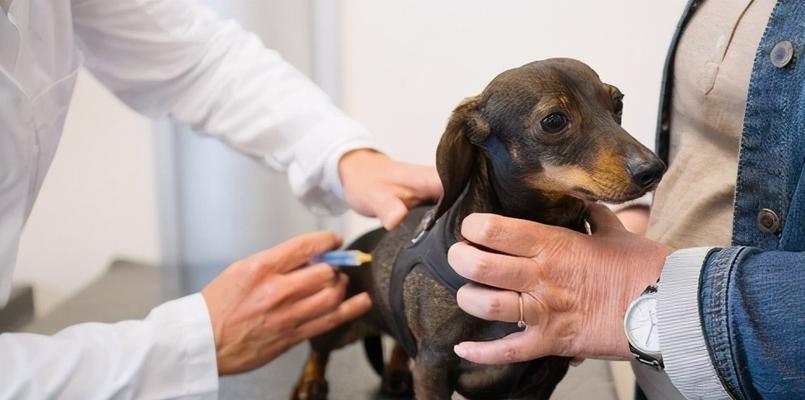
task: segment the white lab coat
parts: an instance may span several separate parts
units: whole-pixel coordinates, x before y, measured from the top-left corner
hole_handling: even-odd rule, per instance
[[[209,10],[189,0],[0,0],[0,127],[0,306],[7,302],[19,237],[57,148],[79,67],[85,65],[95,76],[131,107],[150,116],[167,115],[213,136],[279,170],[287,171],[293,189],[307,205],[334,211],[342,207],[336,161],[347,150],[368,146],[366,131],[335,108],[324,94],[276,53],[264,48],[259,40],[230,21],[221,21]],[[217,374],[212,333],[205,302],[198,293],[155,308],[145,320],[106,324],[83,324],[68,328],[52,337],[26,334],[0,334],[0,399],[205,398],[217,397]]]

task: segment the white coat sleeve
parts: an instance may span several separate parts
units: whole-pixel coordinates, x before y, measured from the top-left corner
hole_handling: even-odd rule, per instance
[[[216,399],[218,390],[218,381],[213,334],[205,302],[200,293],[159,305],[142,321],[126,321],[114,324],[86,323],[67,328],[53,336],[16,333],[7,333],[0,336],[0,400],[53,399]]]
[[[349,150],[373,146],[365,129],[334,106],[328,97],[305,76],[282,59],[277,52],[266,48],[256,36],[245,31],[234,21],[220,19],[214,12],[192,0],[72,0],[73,19],[78,45],[91,72],[120,98],[136,110],[150,116],[168,116],[197,130],[218,138],[240,151],[256,158],[274,169],[287,172],[293,190],[304,203],[316,211],[339,212],[345,209],[337,167],[339,157]]]

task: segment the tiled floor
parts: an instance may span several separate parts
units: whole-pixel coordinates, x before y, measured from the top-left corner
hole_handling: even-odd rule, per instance
[[[113,322],[128,319],[142,318],[160,300],[159,271],[152,267],[126,262],[114,263],[106,275],[50,314],[26,326],[24,331],[47,334],[55,333],[62,328],[82,321]],[[307,344],[301,344],[263,368],[244,374],[223,378],[220,383],[220,399],[286,399],[300,371],[307,353]],[[377,399],[376,390],[380,380],[367,364],[361,345],[353,345],[334,353],[327,371],[330,388],[330,399],[345,400]],[[606,362],[586,361],[578,367],[573,368],[554,394],[553,399],[578,399],[615,400],[615,394]]]

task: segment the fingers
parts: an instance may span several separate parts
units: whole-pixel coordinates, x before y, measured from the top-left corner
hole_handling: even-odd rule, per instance
[[[526,220],[504,217],[496,214],[474,213],[464,219],[461,226],[461,235],[470,242],[501,252],[519,256],[534,257],[547,245],[555,244],[577,233],[565,228],[550,226]]]
[[[527,258],[487,252],[479,249],[465,242],[457,242],[448,249],[448,263],[457,273],[470,280],[491,286],[520,292],[525,291],[532,287],[542,274],[541,267],[534,261]]]
[[[520,321],[519,293],[507,290],[499,290],[473,284],[469,284],[460,288],[457,293],[457,301],[460,308],[469,314],[482,319],[494,321],[515,322]],[[528,318],[524,318],[527,324],[531,322]]]
[[[313,257],[324,252],[338,248],[341,244],[341,239],[335,233],[323,231],[301,235],[286,241],[269,249],[248,257],[245,261],[262,270],[268,267],[274,268],[269,272],[283,273],[297,268]]]
[[[589,205],[588,209],[590,214],[589,217],[589,222],[593,233],[602,232],[615,229],[621,230],[625,229],[623,225],[616,215],[606,206],[594,203]]]
[[[336,285],[326,287],[308,296],[287,304],[274,312],[275,318],[268,318],[266,321],[266,328],[270,329],[283,331],[295,328],[307,322],[320,317],[329,313],[336,309],[343,299],[347,287],[348,279],[347,275],[342,274],[338,276]]]
[[[421,204],[425,200],[436,200],[441,196],[442,190],[441,183],[435,168],[401,163],[395,163],[401,167],[394,169],[392,187],[387,190],[378,190],[376,199],[372,199],[369,206],[387,230],[391,230],[402,222],[409,209]]]
[[[422,199],[437,200],[441,197],[443,190],[439,176],[435,167],[429,166],[412,165],[404,178],[409,180],[411,176],[416,176],[417,178],[411,186],[411,188],[417,198]]]
[[[283,275],[272,275],[266,284],[267,296],[267,307],[273,307],[286,302],[292,302],[320,291],[337,283],[340,276],[347,277],[344,275],[339,275],[334,268],[326,264],[318,264],[305,268],[296,270]]]
[[[350,298],[340,304],[336,309],[329,313],[303,324],[297,328],[294,339],[300,341],[315,336],[319,335],[327,331],[331,330],[345,322],[352,320],[366,313],[371,307],[372,303],[367,293],[361,293]]]
[[[516,332],[497,340],[485,342],[464,342],[460,343],[454,347],[454,352],[460,357],[472,362],[483,364],[505,364],[530,360],[535,359],[550,354],[538,329],[530,329],[520,332]]]
[[[404,202],[399,198],[388,192],[380,192],[380,195],[377,200],[373,203],[372,207],[375,208],[374,213],[380,221],[383,226],[387,231],[392,229],[401,223],[407,214],[408,208]]]

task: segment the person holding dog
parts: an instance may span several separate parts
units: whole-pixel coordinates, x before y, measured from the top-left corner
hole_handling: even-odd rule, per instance
[[[149,115],[166,115],[216,137],[273,168],[287,172],[294,192],[307,204],[332,211],[343,210],[348,205],[366,216],[377,216],[388,229],[399,223],[414,204],[439,197],[441,188],[434,168],[399,163],[374,150],[366,130],[340,112],[319,89],[261,42],[235,24],[219,19],[208,9],[188,0],[101,1],[0,0],[0,253],[0,306],[8,299],[19,237],[57,147],[79,66],[86,65],[97,78],[134,109]],[[347,279],[324,263],[301,269],[311,257],[339,246],[341,240],[332,233],[321,232],[301,236],[232,264],[201,292],[157,306],[144,320],[107,324],[80,324],[51,336],[5,333],[0,336],[0,399],[89,398],[217,398],[218,376],[260,367],[294,344],[364,313],[371,305],[366,293],[344,300]]]
[[[459,274],[480,284],[465,285],[456,296],[461,309],[483,319],[523,323],[527,329],[494,341],[459,343],[453,351],[468,361],[489,364],[517,362],[552,355],[632,361],[640,387],[650,399],[805,398],[805,189],[805,64],[800,56],[805,47],[805,3],[793,1],[692,0],[687,7],[668,55],[659,121],[657,151],[670,167],[655,195],[649,218],[647,208],[632,207],[619,213],[623,220],[602,205],[589,204],[591,235],[532,222],[488,214],[472,214],[464,220],[460,232],[465,239],[449,249],[449,262]],[[643,226],[648,218],[647,236],[631,233],[622,225]]]

